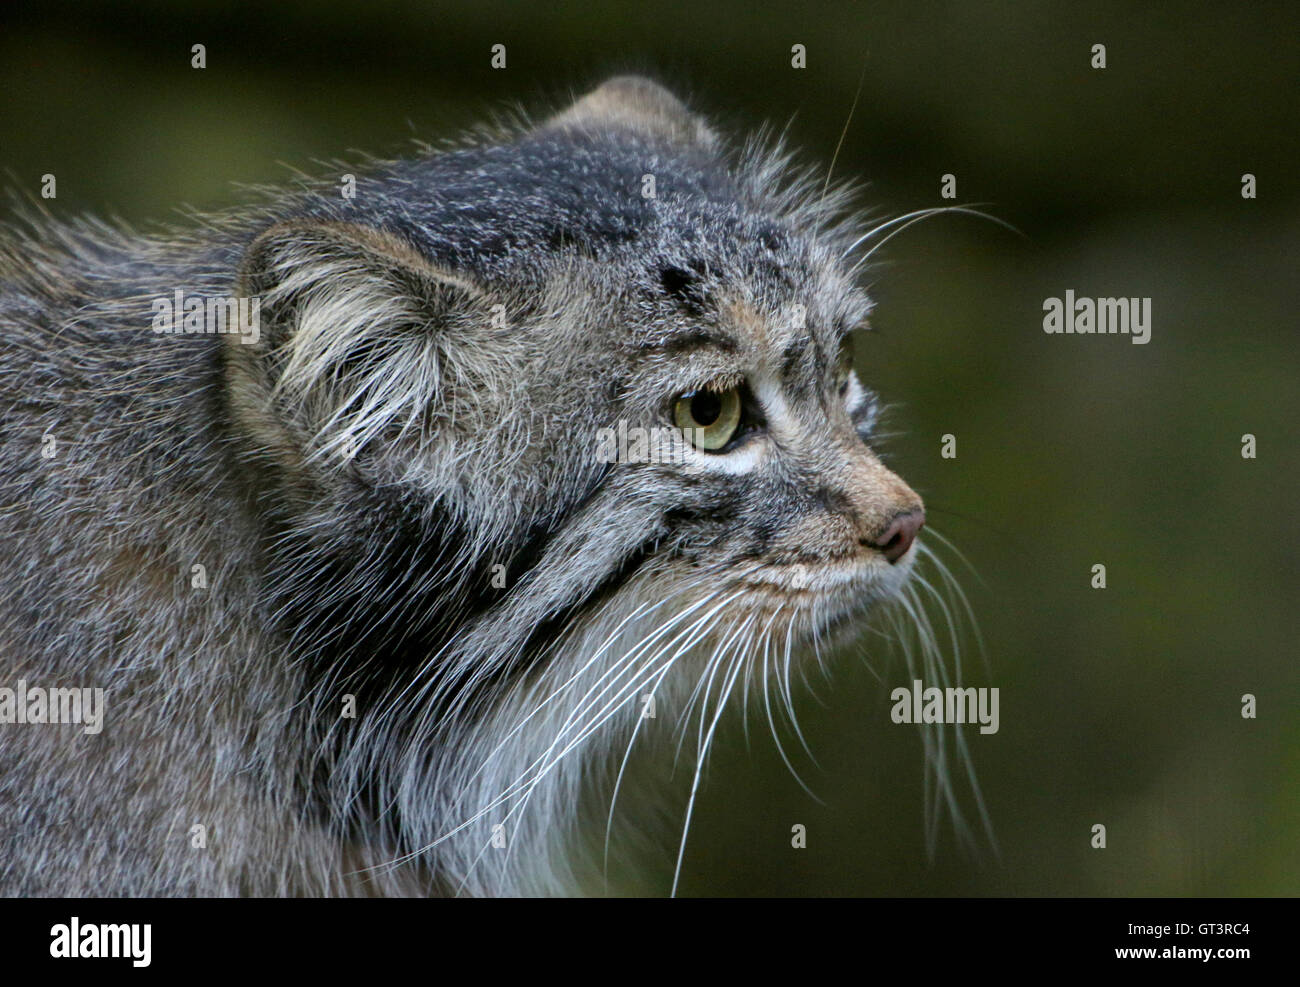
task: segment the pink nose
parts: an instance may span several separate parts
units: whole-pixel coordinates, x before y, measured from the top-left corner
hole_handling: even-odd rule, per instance
[[[871,541],[870,545],[879,550],[891,564],[896,563],[911,547],[919,531],[925,522],[924,511],[914,510],[900,515],[894,518],[879,537]]]

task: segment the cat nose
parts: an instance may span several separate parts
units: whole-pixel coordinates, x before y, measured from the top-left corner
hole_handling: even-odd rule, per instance
[[[863,540],[870,546],[879,550],[891,564],[896,563],[911,547],[919,531],[925,522],[925,513],[920,510],[911,510],[897,516],[890,522],[879,536],[872,539]]]

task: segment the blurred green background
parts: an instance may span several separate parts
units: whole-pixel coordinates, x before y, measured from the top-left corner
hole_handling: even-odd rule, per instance
[[[815,160],[830,161],[861,77],[862,90],[835,172],[871,181],[868,200],[884,216],[939,204],[940,175],[956,174],[959,202],[978,202],[1026,236],[966,216],[933,218],[890,241],[871,276],[876,332],[859,350],[859,371],[892,404],[890,461],[927,498],[932,526],[956,543],[979,574],[956,568],[979,616],[990,670],[971,662],[963,684],[1001,688],[1001,731],[989,737],[965,728],[1002,853],[965,854],[947,826],[931,863],[922,838],[922,749],[916,729],[889,722],[889,690],[910,681],[898,657],[871,646],[881,683],[851,651],[799,701],[800,723],[820,766],[791,754],[821,805],[799,788],[760,723],[746,746],[738,713],[724,723],[706,775],[683,868],[681,894],[1268,895],[1300,893],[1300,675],[1297,671],[1297,313],[1300,309],[1299,16],[1294,5],[1077,3],[790,3],[762,11],[740,0],[523,4],[322,0],[275,4],[11,1],[0,10],[0,163],[9,184],[34,192],[44,172],[58,175],[56,212],[114,214],[133,222],[170,219],[180,204],[208,207],[239,201],[233,182],[267,182],[350,150],[400,154],[410,138],[437,139],[508,105],[549,106],[617,71],[651,72],[730,129],[772,121]],[[1041,301],[1069,289],[1086,296],[1151,296],[1155,329],[1146,347],[1119,337],[1045,336]],[[652,810],[669,822],[663,847],[617,836],[610,891],[662,894],[671,882],[682,805],[639,805],[630,791],[623,822]],[[635,757],[633,774],[661,776],[664,761]],[[507,44],[508,68],[491,70],[489,48]],[[1090,589],[1090,567],[1107,565],[1108,589]],[[189,68],[193,43],[207,45],[207,69]],[[1257,175],[1258,199],[1241,198],[1241,175]],[[957,459],[939,457],[942,434],[957,436]],[[1258,719],[1239,715],[1245,692],[1258,696]],[[789,67],[793,44],[807,45],[807,69]],[[1107,849],[1089,847],[1094,823],[1107,825]],[[1241,458],[1242,434],[1257,436],[1258,459]],[[1094,43],[1106,44],[1107,68],[1089,68]],[[793,824],[807,826],[807,849],[790,848]],[[681,795],[690,782],[686,758],[673,782]]]

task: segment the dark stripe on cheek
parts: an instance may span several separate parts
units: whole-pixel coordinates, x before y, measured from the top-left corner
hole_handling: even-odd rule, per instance
[[[529,662],[557,642],[580,615],[591,612],[600,604],[611,597],[631,578],[636,574],[655,553],[663,535],[656,535],[653,539],[648,539],[625,557],[616,570],[578,599],[565,606],[537,625],[529,635],[522,650],[525,662]]]

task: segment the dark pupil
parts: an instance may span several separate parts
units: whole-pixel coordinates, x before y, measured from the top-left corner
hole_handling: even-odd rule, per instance
[[[721,412],[722,406],[721,398],[717,395],[709,392],[702,392],[695,395],[692,399],[690,407],[692,416],[696,423],[706,427],[714,423],[718,418]]]

